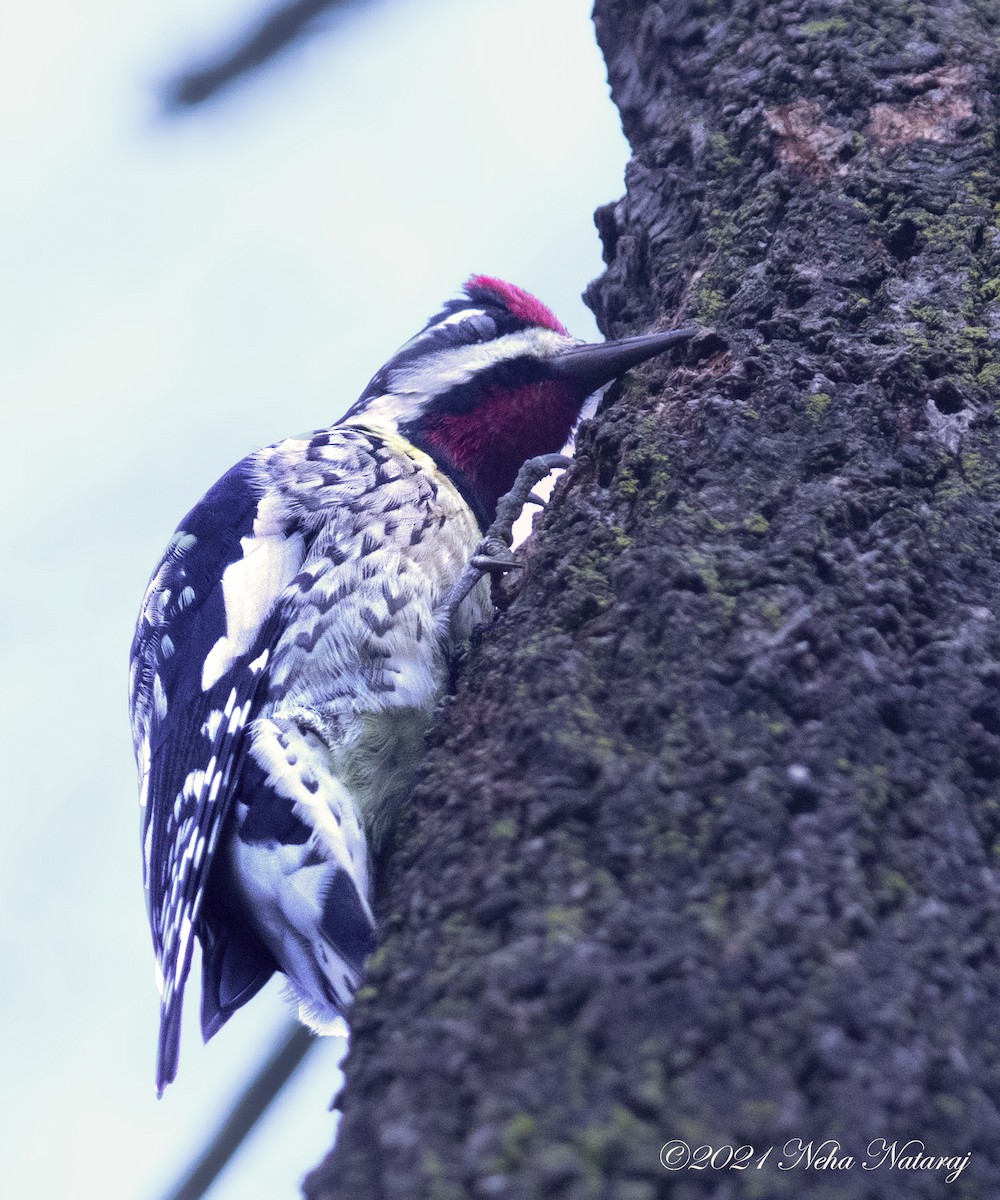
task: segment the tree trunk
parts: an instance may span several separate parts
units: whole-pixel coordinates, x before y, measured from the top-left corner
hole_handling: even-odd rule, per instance
[[[423,780],[384,874],[384,936],[355,1007],[339,1144],[305,1188],[312,1200],[435,1198],[927,1197],[1000,1195],[1000,920],[1000,472],[998,468],[1000,183],[994,112],[1000,8],[973,0],[844,3],[598,0],[595,19],[633,154],[625,200],[598,213],[609,267],[588,296],[608,336],[698,319],[719,331],[687,365],[652,364],[632,373],[580,435],[577,462],[556,488],[514,602],[475,648],[437,728]],[[676,1138],[696,1147],[753,1146],[749,1169],[664,1169],[659,1148]],[[918,1164],[913,1138],[933,1157],[971,1158],[950,1187],[946,1168]],[[819,1150],[831,1138],[839,1170]]]

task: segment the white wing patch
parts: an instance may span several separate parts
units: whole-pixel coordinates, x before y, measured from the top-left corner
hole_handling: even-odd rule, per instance
[[[244,556],[227,567],[222,577],[226,630],[206,656],[201,681],[202,690],[207,691],[251,648],[274,605],[303,562],[305,551],[303,535],[297,531],[286,533],[278,514],[283,502],[279,496],[269,496],[260,502],[251,537],[240,538]]]

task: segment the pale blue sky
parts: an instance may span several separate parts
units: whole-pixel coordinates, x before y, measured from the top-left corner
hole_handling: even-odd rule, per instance
[[[275,987],[241,1011],[208,1047],[201,1046],[190,1001],[178,1081],[158,1103],[152,1090],[157,1000],[141,890],[136,789],[125,707],[126,658],[134,617],[149,573],[177,521],[225,468],[254,447],[337,419],[380,364],[473,271],[503,276],[537,293],[577,335],[598,336],[578,293],[602,268],[592,209],[620,195],[626,153],[584,0],[381,0],[354,4],[303,46],[205,109],[168,122],[158,115],[156,85],[180,63],[214,48],[259,9],[249,0],[59,0],[6,13],[0,61],[0,347],[0,390],[5,438],[0,700],[6,764],[0,796],[0,1084],[0,1194],[154,1200],[195,1151],[287,1017]],[[342,1045],[330,1040],[311,1058],[256,1137],[211,1193],[213,1200],[293,1200],[300,1171],[320,1159],[332,1140],[334,1118],[326,1110]]]

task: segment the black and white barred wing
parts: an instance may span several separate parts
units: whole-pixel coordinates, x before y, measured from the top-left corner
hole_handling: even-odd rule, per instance
[[[159,973],[162,1006],[157,1084],[160,1091],[176,1074],[182,999],[203,903],[205,884],[237,787],[248,738],[247,729],[266,690],[266,668],[280,620],[277,601],[305,558],[305,543],[300,531],[285,526],[260,497],[249,458],[228,472],[182,522],[147,588],[132,648],[130,686],[133,737],[140,776],[145,886]],[[265,982],[275,964],[261,964],[250,994]]]

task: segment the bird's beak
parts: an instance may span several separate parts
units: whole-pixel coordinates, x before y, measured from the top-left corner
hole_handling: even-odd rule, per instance
[[[599,343],[574,346],[549,360],[549,367],[555,378],[565,380],[578,386],[585,395],[589,395],[605,384],[625,373],[628,369],[657,355],[682,342],[689,340],[701,331],[697,327],[635,336]]]

